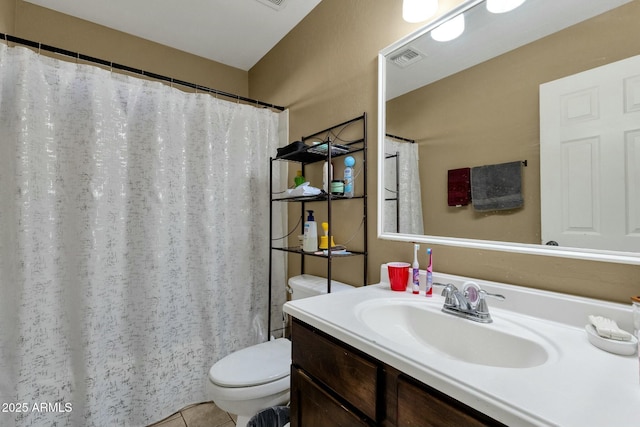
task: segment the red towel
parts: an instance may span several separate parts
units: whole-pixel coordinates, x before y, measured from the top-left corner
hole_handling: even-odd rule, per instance
[[[457,206],[468,205],[471,199],[470,176],[470,168],[462,168],[458,169],[448,170],[448,206]]]

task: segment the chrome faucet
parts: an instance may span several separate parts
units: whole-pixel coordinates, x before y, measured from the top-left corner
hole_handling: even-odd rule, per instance
[[[481,288],[474,282],[465,282],[462,292],[452,284],[446,284],[434,283],[434,285],[444,287],[441,295],[445,297],[445,301],[442,310],[443,312],[451,314],[471,320],[483,323],[490,323],[493,321],[489,312],[485,297],[492,297],[501,300],[506,298],[502,295],[489,293]]]

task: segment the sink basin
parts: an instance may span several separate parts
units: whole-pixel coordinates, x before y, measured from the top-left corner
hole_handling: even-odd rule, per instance
[[[358,320],[384,339],[400,345],[440,354],[453,359],[474,364],[507,368],[530,368],[544,364],[550,360],[553,349],[550,343],[543,337],[524,325],[508,320],[501,316],[493,315],[494,323],[482,324],[441,312],[441,307],[432,302],[412,300],[392,300],[382,299],[362,303],[356,309]]]

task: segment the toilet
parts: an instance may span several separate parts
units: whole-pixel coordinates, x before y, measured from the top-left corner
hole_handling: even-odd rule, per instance
[[[237,427],[244,427],[253,416],[263,409],[279,405],[284,405],[289,402],[290,390],[291,342],[283,337],[242,349],[228,355],[214,364],[209,371],[209,387],[212,400],[222,410],[237,415]],[[288,288],[292,299],[300,299],[326,293],[327,278],[303,274],[289,279]],[[331,293],[351,289],[352,286],[336,281],[331,281]]]

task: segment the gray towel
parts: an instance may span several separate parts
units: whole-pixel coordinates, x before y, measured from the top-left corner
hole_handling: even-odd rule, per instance
[[[473,167],[471,171],[471,182],[472,202],[475,209],[479,211],[502,210],[507,210],[519,208],[523,206],[524,202],[522,194],[522,161],[511,162],[477,167]]]

